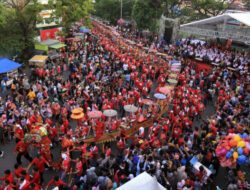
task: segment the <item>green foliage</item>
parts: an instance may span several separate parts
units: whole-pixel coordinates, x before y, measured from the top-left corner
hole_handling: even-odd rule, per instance
[[[189,17],[188,21],[190,21],[202,19],[207,18],[212,16],[216,16],[223,13],[227,8],[226,1],[224,0],[191,0],[191,7],[187,7],[183,9],[182,10],[183,15],[187,16]]]
[[[0,50],[0,56],[7,57],[8,57],[15,54],[16,53],[21,53],[24,48],[24,40],[22,36],[23,35],[20,35],[21,30],[19,28],[18,24],[15,22],[14,21],[11,15],[13,14],[13,11],[9,10],[7,10],[4,6],[0,4]],[[13,24],[8,24],[11,23]]]
[[[116,24],[120,17],[120,4],[118,0],[97,0],[95,4],[95,8],[96,12],[95,11],[96,16],[100,17],[111,22],[111,24]]]
[[[120,0],[96,0],[95,7],[95,15],[104,19],[111,22],[111,24],[112,24],[116,25],[121,16],[121,4]],[[122,0],[122,17],[125,19],[130,20],[131,18],[132,10],[135,0]]]
[[[132,14],[132,18],[136,21],[136,25],[139,30],[149,29],[149,30],[154,32],[157,30],[158,22],[159,19],[162,14],[163,10],[161,6],[161,4],[156,3],[152,0],[136,0],[136,1],[133,7]]]
[[[24,58],[27,56],[28,51],[33,45],[33,41],[36,31],[36,27],[35,27],[37,19],[37,14],[42,10],[43,6],[36,1],[38,0],[20,0],[18,1],[9,1],[5,3],[5,5],[1,4],[0,13],[0,30],[1,28],[0,37],[0,48],[1,54],[7,55],[11,55],[16,53],[20,53]]]
[[[62,25],[65,32],[69,29],[72,23],[77,21],[83,18],[85,19],[86,23],[90,28],[90,13],[94,10],[93,7],[92,0],[57,0],[55,5],[54,6],[55,9],[54,16],[55,14],[57,19],[62,18],[63,20]],[[50,1],[50,5],[51,7],[51,3]]]

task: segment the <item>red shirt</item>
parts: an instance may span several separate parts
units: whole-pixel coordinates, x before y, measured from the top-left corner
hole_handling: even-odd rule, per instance
[[[47,163],[47,162],[44,157],[41,157],[41,159],[39,161],[38,158],[34,158],[32,162],[31,161],[31,165],[35,164],[35,165],[39,170],[39,172],[44,172],[45,166],[44,164]]]
[[[59,179],[60,180],[56,181],[54,179],[50,180],[51,181],[47,184],[47,188],[48,187],[53,184],[54,184],[55,187],[58,187],[56,186],[60,187],[68,185],[67,184],[63,182],[63,181]]]
[[[80,161],[76,163],[76,167],[77,173],[76,174],[77,176],[81,176],[83,171],[82,162]]]
[[[11,172],[10,175],[6,176],[0,178],[0,180],[5,180],[3,181],[8,180],[9,180],[10,184],[14,183],[14,176]]]
[[[21,173],[21,171],[26,170],[21,166],[19,166],[14,172],[16,176],[16,177],[20,177]]]
[[[34,183],[40,185],[41,181],[40,179],[40,175],[39,171],[37,172],[33,175],[33,179],[30,181],[30,183]]]
[[[18,128],[15,130],[16,138],[21,139],[24,137],[24,133],[22,129],[20,128]]]
[[[173,132],[173,136],[176,138],[178,138],[180,136],[181,132],[182,131],[178,128],[174,128]]]
[[[23,141],[19,141],[16,146],[14,151],[16,152],[18,149],[19,152],[24,153],[28,151],[28,149],[29,143],[24,143]]]

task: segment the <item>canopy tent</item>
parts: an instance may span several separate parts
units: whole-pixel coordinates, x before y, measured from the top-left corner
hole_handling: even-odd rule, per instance
[[[181,25],[180,27],[180,31],[182,32],[201,35],[210,38],[215,38],[228,39],[237,41],[249,44],[250,40],[250,12],[226,12],[224,14],[193,22]]]
[[[123,185],[116,189],[119,190],[136,190],[166,190],[162,185],[158,183],[155,177],[150,176],[147,172],[144,172],[129,181]]]
[[[37,66],[42,66],[40,67],[44,66],[45,63],[48,57],[48,56],[35,55],[35,56],[30,59],[29,62],[31,64],[33,64]]]
[[[224,20],[226,20],[228,21],[233,19],[238,21],[248,26],[250,26],[250,12],[241,12],[239,13],[227,13],[220,15],[197,21],[196,21],[189,23],[181,25],[181,27],[188,26],[200,25],[205,24],[212,24],[224,22]]]
[[[0,73],[5,73],[11,71],[20,67],[22,65],[18,63],[10,60],[6,58],[0,58]]]
[[[62,43],[58,43],[60,44],[57,44],[49,46],[51,48],[55,49],[59,49],[65,47],[66,45]]]
[[[35,48],[36,50],[47,51],[49,50],[49,48],[55,49],[59,49],[66,46],[66,45],[57,40],[47,40],[43,41],[39,43],[35,44]]]

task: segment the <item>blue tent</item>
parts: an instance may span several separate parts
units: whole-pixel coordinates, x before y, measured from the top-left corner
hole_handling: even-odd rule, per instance
[[[80,28],[79,33],[89,33],[89,29],[81,29]]]
[[[171,62],[172,64],[175,63],[179,63],[181,61],[176,60],[172,60]]]
[[[1,58],[0,61],[0,73],[5,73],[18,68],[22,65],[18,63],[17,63],[6,58]]]

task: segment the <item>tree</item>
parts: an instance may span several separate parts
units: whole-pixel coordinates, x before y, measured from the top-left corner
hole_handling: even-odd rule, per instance
[[[182,9],[182,13],[187,16],[189,17],[188,21],[197,20],[207,18],[212,16],[216,16],[223,13],[227,8],[227,5],[228,1],[224,0],[191,0],[191,6],[186,8]]]
[[[111,24],[117,24],[117,22],[120,17],[120,4],[118,0],[97,0],[95,4],[95,11],[96,16],[100,17],[106,20],[111,22]]]
[[[36,34],[36,25],[38,18],[38,14],[44,7],[36,0],[9,0],[3,2],[6,4],[1,4],[1,10],[0,14],[7,20],[1,22],[1,28],[3,28],[1,35],[5,35],[7,37],[1,38],[3,40],[1,44],[4,47],[0,49],[7,54],[20,53],[23,59],[27,60],[30,48],[34,47],[33,46],[33,40]]]
[[[95,7],[96,13],[95,11],[96,16],[103,18],[111,22],[111,24],[115,25],[120,18],[121,17],[120,12],[121,14],[121,0],[96,0]],[[131,18],[132,10],[135,0],[122,0],[122,17],[128,20],[132,19]]]
[[[64,32],[67,32],[68,30],[71,26],[71,24],[84,18],[85,20],[85,24],[91,27],[90,22],[90,15],[93,10],[94,10],[93,7],[92,0],[57,0],[55,4],[54,5],[53,1],[50,1],[50,7],[54,7],[55,9],[53,16],[55,15],[57,19],[62,18],[63,20],[63,22],[61,23]]]
[[[161,3],[155,3],[155,1],[153,0],[136,0],[136,1],[133,7],[132,14],[132,18],[135,20],[137,28],[140,30],[148,29],[151,31],[156,32],[158,24],[159,19],[162,14],[163,10],[162,11]]]

